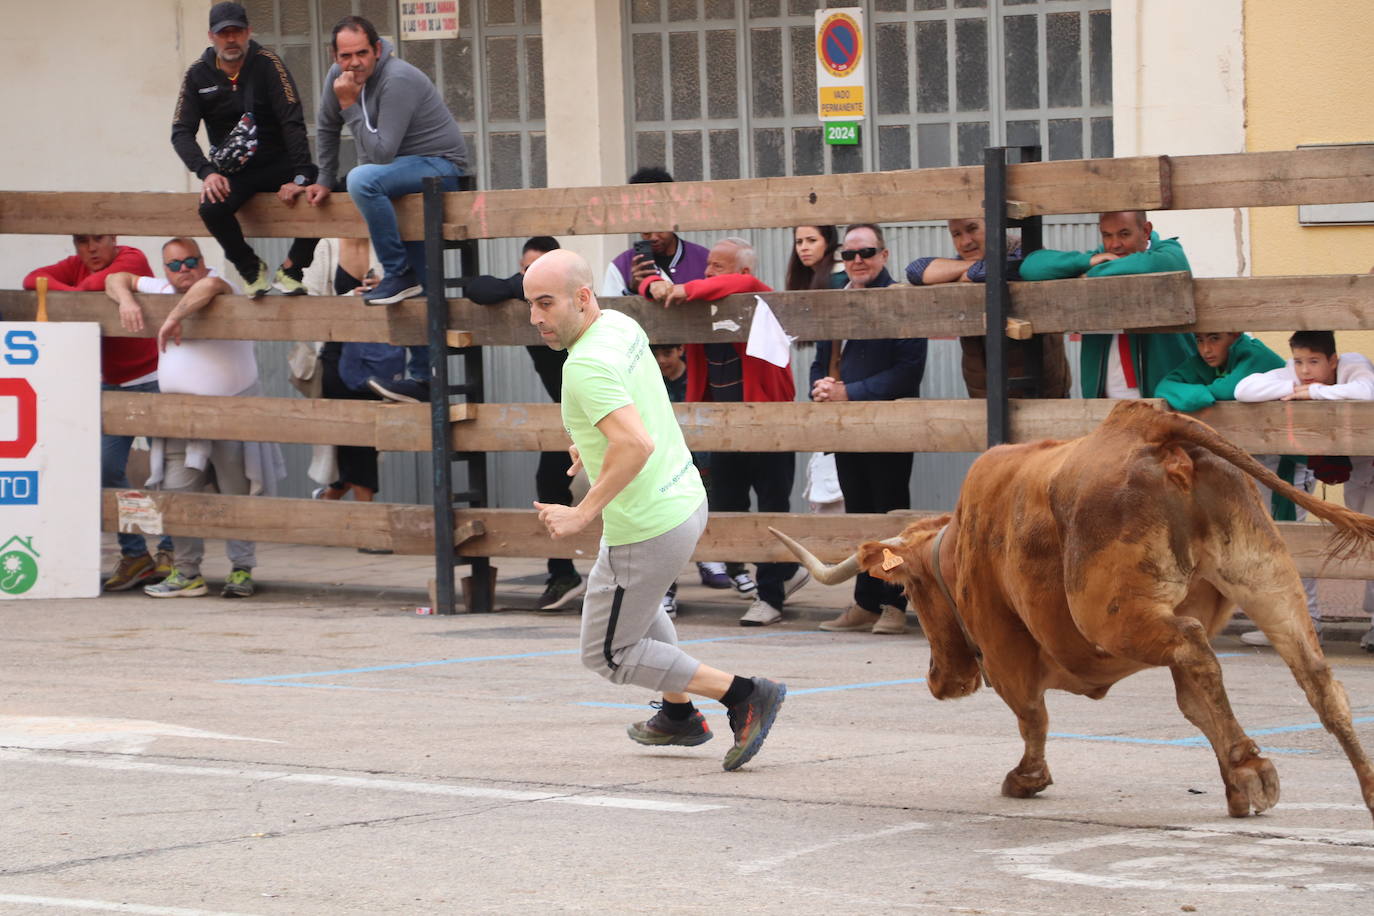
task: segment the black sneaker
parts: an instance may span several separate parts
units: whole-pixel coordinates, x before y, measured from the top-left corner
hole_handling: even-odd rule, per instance
[[[649,704],[658,710],[653,717],[646,721],[627,726],[627,733],[632,740],[643,745],[654,746],[676,745],[681,746],[697,746],[710,740],[713,736],[701,712],[695,710],[693,715],[684,720],[672,720],[662,710],[662,703],[656,701]]]
[[[377,286],[361,295],[365,305],[376,306],[394,304],[409,298],[417,297],[424,294],[424,287],[412,269],[407,269],[403,273],[385,276]]]
[[[728,719],[735,738],[735,744],[726,754],[723,763],[723,769],[730,771],[738,768],[753,758],[761,747],[785,698],[786,684],[756,677],[751,679],[754,685],[754,690],[748,699],[728,708]]]
[[[368,387],[383,399],[396,402],[413,403],[428,403],[430,399],[430,387],[428,381],[412,379],[405,379],[397,381],[384,380],[376,377],[370,377],[367,382]]]
[[[573,600],[584,594],[585,590],[585,581],[580,577],[565,577],[550,578],[547,582],[545,589],[536,602],[536,609],[543,611],[550,611],[560,609]]]

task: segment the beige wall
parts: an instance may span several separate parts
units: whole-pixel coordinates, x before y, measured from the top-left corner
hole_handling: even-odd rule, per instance
[[[189,191],[199,187],[170,147],[170,125],[180,80],[185,68],[205,48],[209,3],[202,0],[129,0],[102,12],[84,0],[48,0],[42,3],[6,3],[6,28],[0,36],[0,84],[5,86],[12,133],[10,141],[0,145],[0,182],[10,190],[93,191]],[[0,288],[19,288],[24,275],[35,266],[52,263],[74,253],[69,236],[8,236],[0,248]],[[141,247],[155,264],[161,239],[127,238],[120,242]],[[109,15],[138,27],[125,30],[110,22]]]
[[[1112,9],[1114,146],[1116,156],[1220,154],[1245,151],[1245,140],[1243,15],[1242,0],[1113,0]],[[1179,236],[1196,276],[1243,276],[1249,271],[1249,225],[1244,210],[1172,211],[1153,215],[1153,223],[1162,236]]]

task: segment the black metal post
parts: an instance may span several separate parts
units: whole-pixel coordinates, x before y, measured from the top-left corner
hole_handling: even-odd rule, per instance
[[[984,177],[985,245],[986,282],[985,286],[986,320],[985,352],[987,379],[987,448],[1002,444],[1010,439],[1006,322],[1009,311],[1010,297],[1006,273],[1007,258],[1006,239],[1008,225],[1006,200],[1007,178],[1007,149],[1003,147],[985,148]]]
[[[426,262],[427,338],[429,344],[430,398],[432,441],[432,469],[435,548],[435,614],[456,614],[453,570],[455,557],[452,485],[452,455],[450,437],[448,357],[447,335],[448,311],[445,295],[442,179],[424,178],[423,189],[424,242]]]

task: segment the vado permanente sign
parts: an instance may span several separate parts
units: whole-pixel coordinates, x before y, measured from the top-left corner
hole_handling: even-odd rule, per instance
[[[866,115],[863,10],[858,8],[816,10],[815,19],[817,66],[818,117],[826,126],[826,143],[852,144],[858,142],[858,124]]]
[[[0,323],[0,599],[97,596],[100,586],[100,338],[98,325],[91,323]]]

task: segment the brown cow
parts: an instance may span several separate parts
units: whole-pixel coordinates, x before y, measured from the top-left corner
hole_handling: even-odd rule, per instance
[[[1345,690],[1330,672],[1309,618],[1297,569],[1247,474],[1336,526],[1334,553],[1346,557],[1374,542],[1374,519],[1325,502],[1289,485],[1199,421],[1134,400],[1119,403],[1097,429],[1080,439],[996,447],[972,464],[953,514],[919,521],[888,542],[867,542],[846,562],[827,568],[795,541],[774,530],[818,580],[832,585],[862,571],[904,585],[931,645],[928,686],[938,700],[969,695],[980,687],[980,660],[988,681],[1018,717],[1026,752],[1001,785],[1004,796],[1030,797],[1052,784],[1044,753],[1048,722],[1044,693],[1052,688],[1101,699],[1115,682],[1148,666],[1168,666],[1173,674],[1179,708],[1208,737],[1219,763],[1231,817],[1270,809],[1280,798],[1277,773],[1233,716],[1209,639],[1222,629],[1237,603],[1267,635],[1296,678],[1326,729],[1337,738],[1355,769],[1365,803],[1374,813],[1374,771],[1355,733]]]

